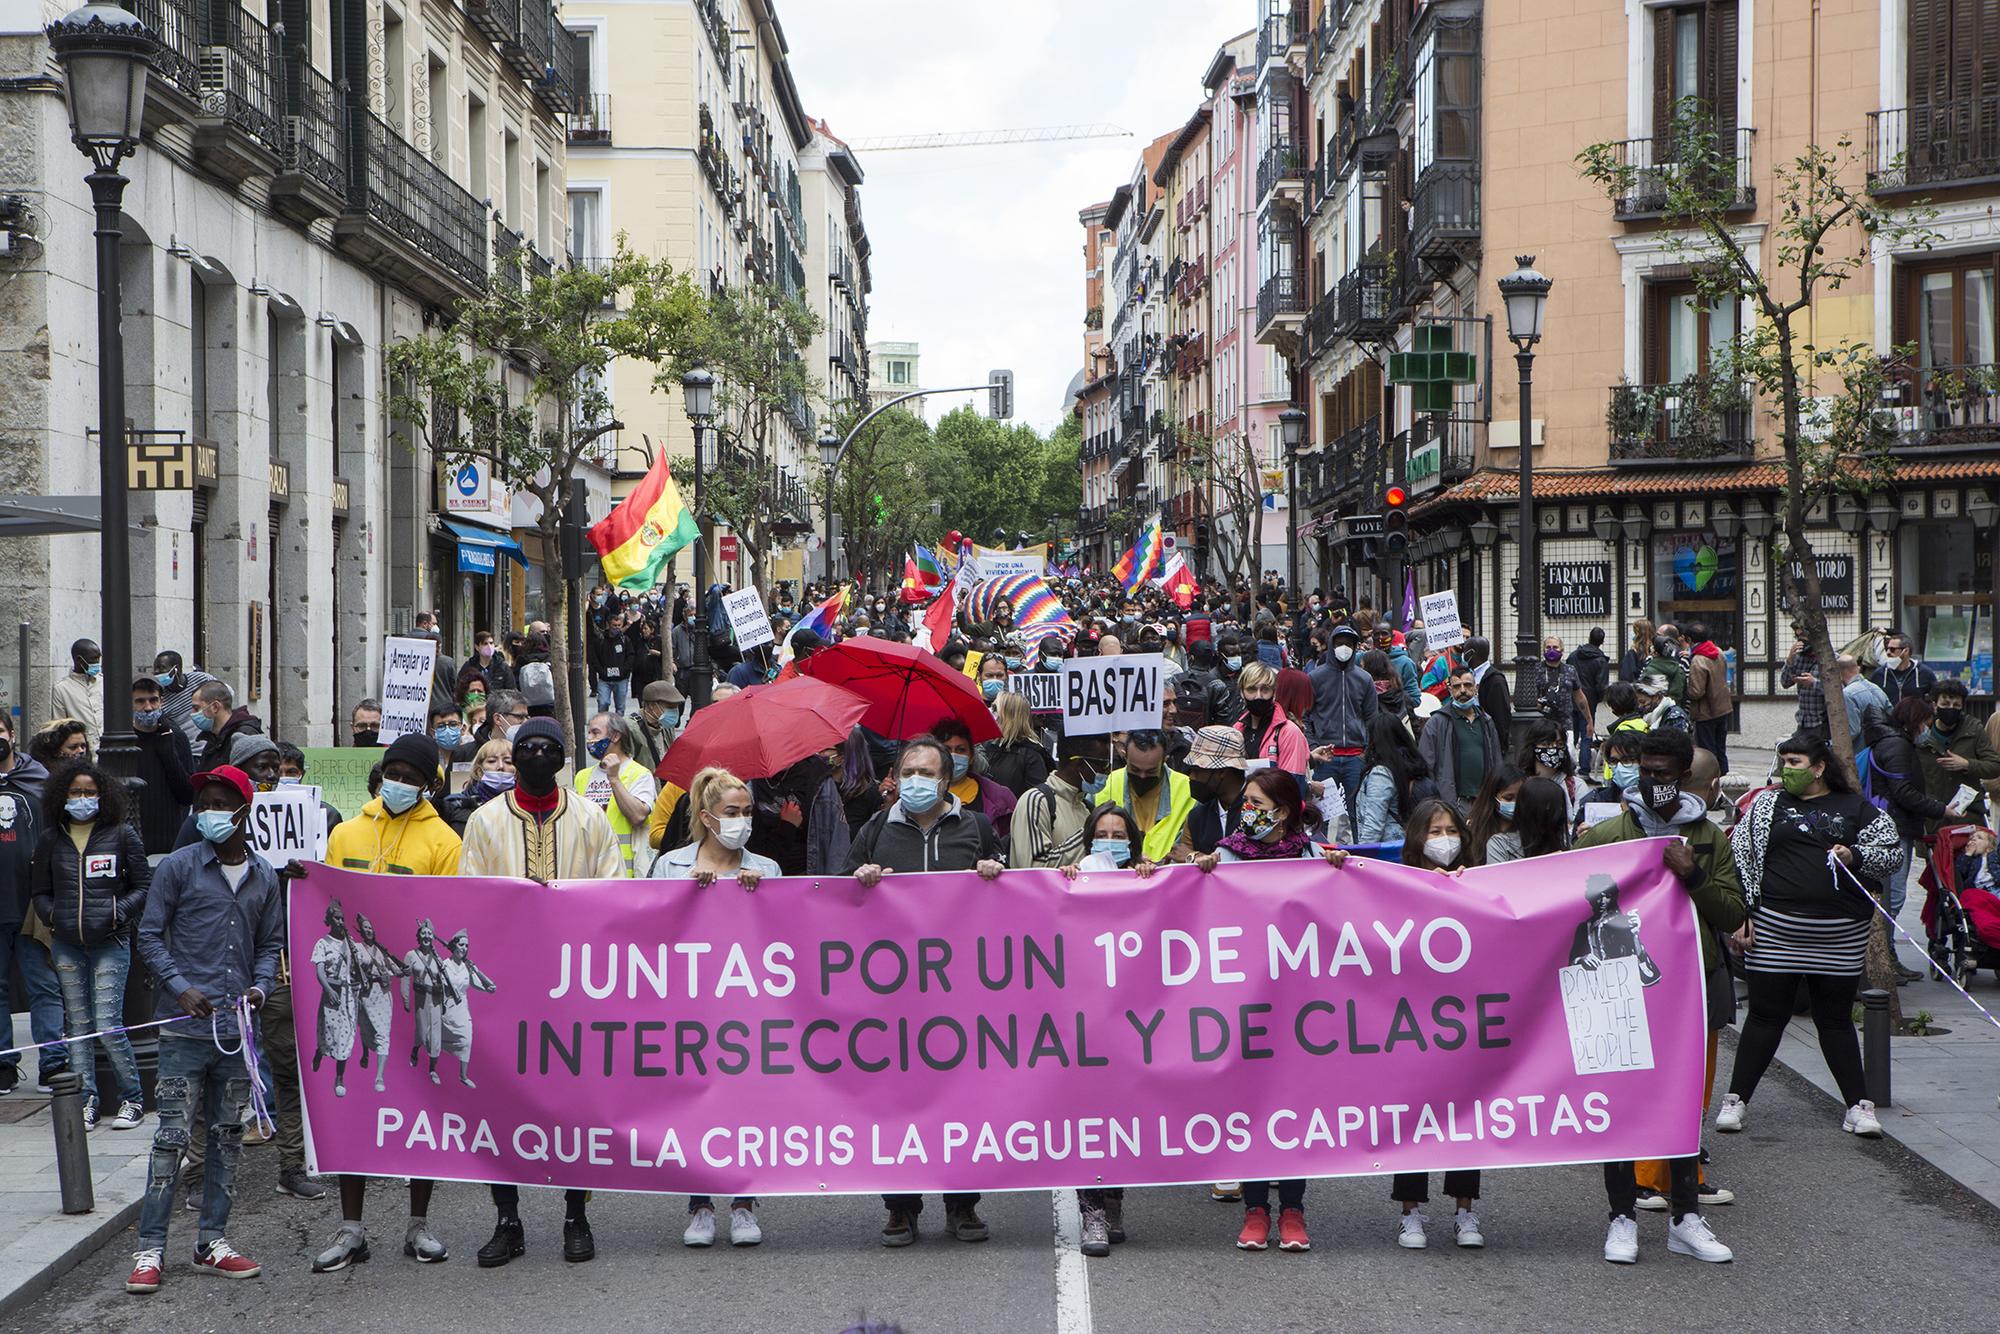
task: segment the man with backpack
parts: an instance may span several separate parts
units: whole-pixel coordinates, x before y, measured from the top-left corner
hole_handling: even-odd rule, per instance
[[[1241,700],[1234,685],[1219,673],[1215,645],[1208,640],[1194,642],[1188,649],[1189,667],[1174,679],[1173,685],[1178,726],[1195,730],[1214,724],[1231,725],[1242,713]]]
[[[1588,772],[1591,758],[1591,735],[1595,730],[1595,711],[1602,702],[1610,679],[1610,662],[1602,647],[1606,632],[1601,626],[1591,628],[1587,642],[1569,654],[1568,665],[1574,669],[1587,706],[1587,711],[1578,710],[1571,720],[1572,728],[1578,739],[1578,766],[1580,771]]]

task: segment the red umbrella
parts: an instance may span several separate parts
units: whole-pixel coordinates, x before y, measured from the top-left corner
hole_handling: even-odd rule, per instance
[[[684,789],[701,769],[712,766],[724,768],[744,779],[774,776],[798,760],[844,742],[870,708],[868,700],[850,689],[801,676],[774,684],[751,687],[695,713],[690,723],[669,747],[655,775]]]
[[[911,645],[860,635],[814,653],[800,670],[806,677],[843,686],[867,699],[869,708],[861,723],[889,740],[903,740],[922,734],[944,719],[956,719],[968,727],[973,743],[997,738],[1000,732],[977,686],[934,654]]]

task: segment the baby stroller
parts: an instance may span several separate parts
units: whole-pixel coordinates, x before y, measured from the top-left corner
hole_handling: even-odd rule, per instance
[[[2000,896],[1974,886],[1959,885],[1955,861],[1979,825],[1942,826],[1928,841],[1928,866],[1918,882],[1929,891],[1922,915],[1927,932],[1927,949],[1935,975],[1951,977],[1961,987],[1968,987],[1980,968],[1991,968],[2000,974]]]

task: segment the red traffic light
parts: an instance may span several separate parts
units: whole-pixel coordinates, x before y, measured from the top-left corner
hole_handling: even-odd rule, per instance
[[[1402,487],[1392,486],[1385,491],[1383,498],[1384,504],[1392,508],[1403,506],[1407,500],[1407,493]]]

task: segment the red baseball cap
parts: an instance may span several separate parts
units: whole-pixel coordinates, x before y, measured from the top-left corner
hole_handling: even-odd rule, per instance
[[[244,771],[234,766],[224,764],[192,776],[191,785],[196,791],[208,783],[218,783],[233,788],[241,797],[246,805],[252,801],[255,785]]]

